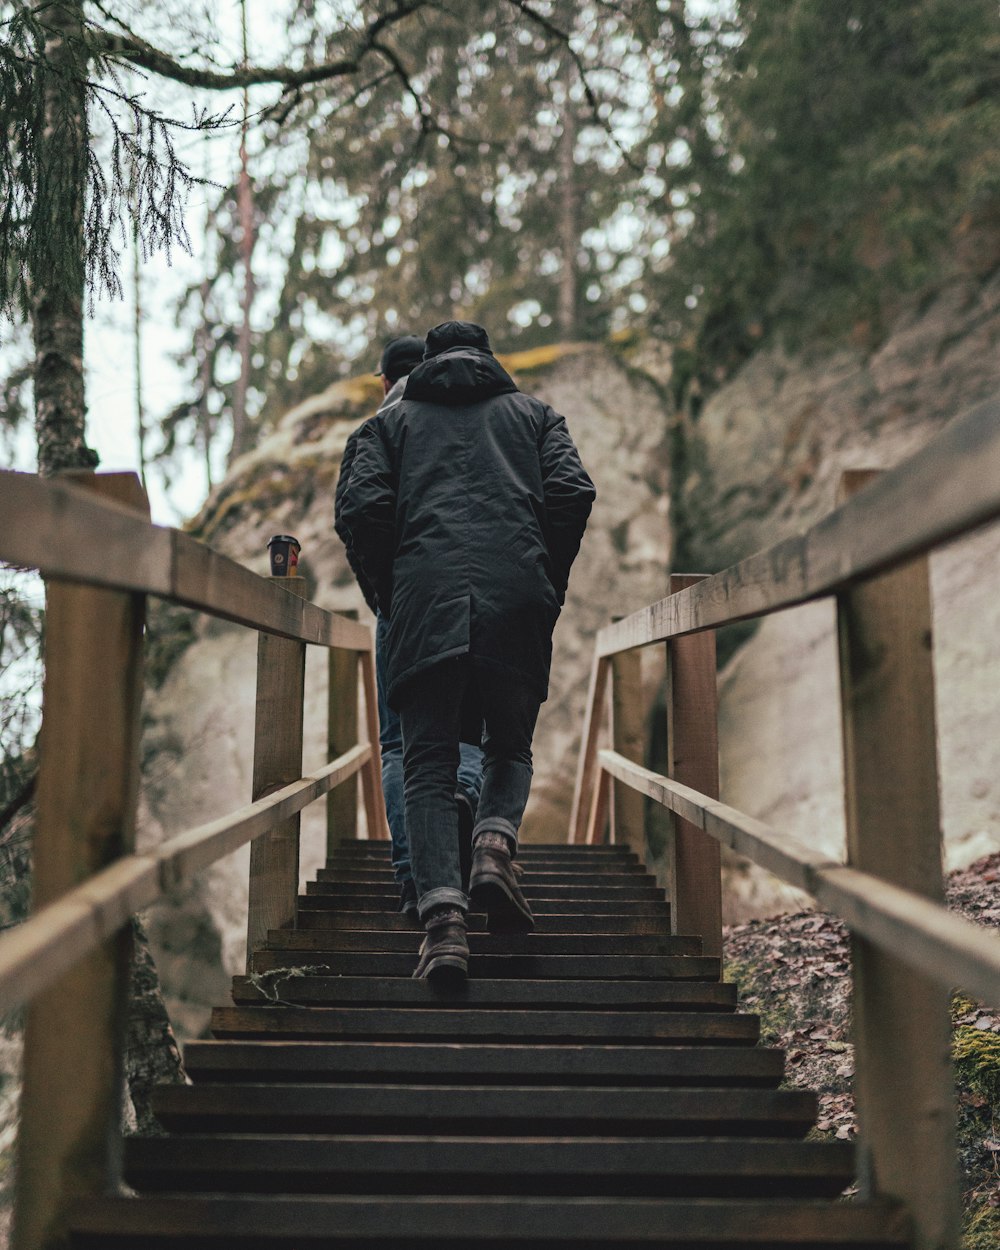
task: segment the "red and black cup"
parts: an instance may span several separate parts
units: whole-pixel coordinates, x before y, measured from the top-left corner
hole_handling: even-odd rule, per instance
[[[269,554],[271,575],[276,577],[283,576],[295,576],[297,572],[298,557],[301,547],[297,539],[290,535],[275,535],[270,538],[267,544]]]

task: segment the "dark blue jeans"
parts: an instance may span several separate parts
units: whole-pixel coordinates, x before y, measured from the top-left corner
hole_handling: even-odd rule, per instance
[[[421,918],[436,905],[453,904],[466,909],[469,901],[462,889],[455,790],[460,755],[459,737],[463,700],[470,683],[484,716],[483,781],[473,836],[491,830],[508,836],[516,853],[518,832],[530,789],[532,774],[531,743],[540,704],[539,696],[513,674],[479,664],[465,654],[436,664],[406,683],[400,701],[403,747],[406,822],[413,874]]]
[[[389,621],[379,613],[376,626],[376,669],[383,791],[392,844],[391,860],[397,882],[401,884],[412,877],[410,852],[405,819],[403,753],[403,743],[400,718],[386,703],[386,653]],[[467,743],[461,743],[456,787],[469,799],[473,812],[477,810],[483,779],[483,754],[480,748]]]

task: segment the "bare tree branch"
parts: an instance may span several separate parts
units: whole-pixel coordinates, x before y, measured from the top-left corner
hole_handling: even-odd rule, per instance
[[[189,86],[211,90],[226,90],[256,85],[277,84],[287,91],[339,77],[349,76],[359,71],[361,60],[372,50],[381,33],[424,7],[428,0],[399,0],[395,7],[370,23],[359,37],[351,55],[312,66],[239,67],[223,72],[188,66],[142,39],[101,30],[90,32],[88,39],[95,53],[120,59],[131,66],[136,66]]]
[[[546,15],[538,11],[526,0],[505,0],[509,5],[547,33],[550,37],[563,44],[574,64],[578,73],[588,107],[594,117],[604,130],[626,164],[635,172],[642,173],[644,168],[635,161],[614,133],[609,121],[600,115],[598,99],[590,85],[586,63],[572,45],[569,32]]]

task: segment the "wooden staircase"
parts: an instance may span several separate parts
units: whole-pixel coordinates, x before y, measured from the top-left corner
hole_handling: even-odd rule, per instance
[[[816,1098],[811,1092],[780,1088],[784,1054],[758,1045],[758,1018],[737,1012],[735,986],[719,982],[719,960],[702,956],[698,937],[671,936],[667,903],[634,855],[615,847],[524,846],[524,890],[537,915],[537,930],[530,937],[493,937],[483,931],[484,916],[470,916],[471,980],[461,996],[446,998],[411,978],[421,935],[398,914],[386,843],[344,843],[300,902],[297,928],[275,931],[253,961],[254,976],[234,978],[233,1004],[213,1013],[213,1040],[188,1044],[184,1061],[192,1084],[159,1089],[156,1108],[168,1136],[126,1140],[125,1177],[138,1195],[89,1200],[74,1210],[73,1245],[263,1250],[267,1247],[506,1248],[646,1246],[681,1247],[880,1247],[909,1245],[905,1218],[893,1205],[838,1198],[855,1174],[850,1143],[803,1140],[815,1120]]]

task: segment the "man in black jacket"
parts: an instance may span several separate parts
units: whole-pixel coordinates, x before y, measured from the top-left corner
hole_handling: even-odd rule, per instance
[[[486,331],[470,322],[446,322],[428,333],[423,363],[411,371],[400,403],[381,412],[363,428],[340,512],[354,551],[388,621],[388,703],[399,710],[403,732],[406,820],[420,914],[427,932],[415,976],[463,980],[467,971],[466,908],[457,855],[455,779],[460,739],[485,719],[484,779],[475,826],[470,891],[473,906],[486,910],[491,931],[530,931],[534,922],[511,865],[531,778],[531,741],[540,704],[547,696],[552,633],[596,492],[561,416],[537,399],[521,393],[493,356]]]
[[[400,912],[417,918],[417,894],[413,880],[405,821],[402,745],[402,734],[399,716],[388,704],[386,697],[386,656],[389,621],[378,612],[374,588],[366,577],[354,550],[341,514],[344,496],[351,474],[363,423],[349,435],[343,452],[335,495],[335,528],[345,545],[347,559],[369,607],[376,616],[376,666],[382,785],[392,844],[391,859],[396,881],[400,889]],[[462,743],[456,793],[459,815],[460,856],[463,870],[463,881],[467,883],[470,870],[472,829],[482,783],[482,754],[478,740],[473,744]],[[423,359],[424,339],[414,336],[400,336],[389,341],[382,351],[377,374],[382,379],[384,400],[378,411],[386,412],[401,400],[408,375]]]

